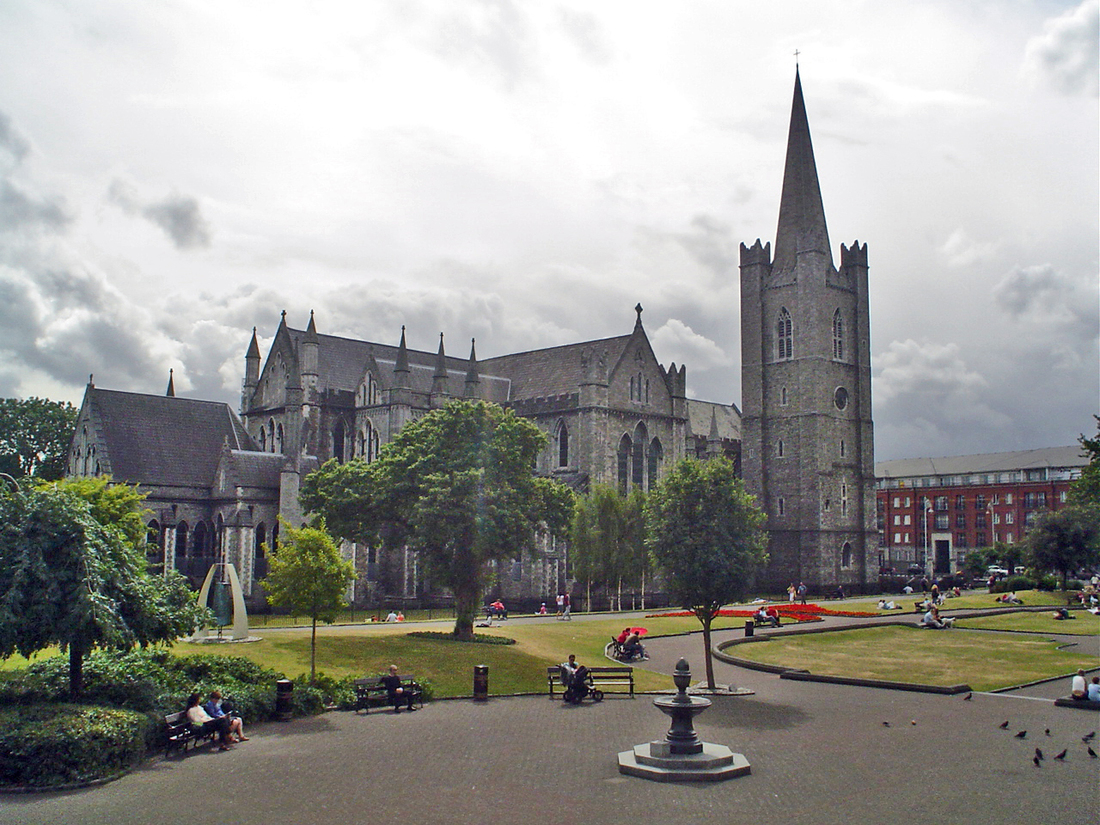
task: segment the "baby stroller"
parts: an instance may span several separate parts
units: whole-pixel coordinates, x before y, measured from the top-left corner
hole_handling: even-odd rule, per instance
[[[594,688],[591,675],[587,667],[580,665],[572,672],[563,665],[560,671],[560,679],[565,689],[563,698],[566,702],[579,705],[586,696],[590,696],[595,701],[602,701],[604,692]]]

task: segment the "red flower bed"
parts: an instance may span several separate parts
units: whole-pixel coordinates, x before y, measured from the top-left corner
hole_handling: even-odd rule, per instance
[[[781,604],[768,605],[769,608],[774,608],[781,617],[799,622],[819,620],[824,616],[865,617],[878,616],[874,612],[838,610],[822,607],[816,604],[793,604],[785,603]],[[750,609],[723,609],[718,612],[717,617],[740,618],[751,618],[757,611]],[[651,617],[685,617],[695,615],[689,611],[678,611],[655,614],[647,614]]]

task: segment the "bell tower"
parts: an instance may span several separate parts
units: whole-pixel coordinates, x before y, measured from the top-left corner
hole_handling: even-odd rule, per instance
[[[767,515],[770,560],[761,585],[778,590],[803,580],[811,590],[833,589],[839,584],[858,592],[877,580],[873,440],[871,409],[867,246],[854,242],[850,248],[841,245],[839,269],[833,262],[800,79],[796,72],[774,258],[769,243],[740,248],[742,372],[742,463],[744,483]]]

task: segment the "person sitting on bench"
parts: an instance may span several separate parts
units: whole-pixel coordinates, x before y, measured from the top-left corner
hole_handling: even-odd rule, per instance
[[[201,697],[199,693],[192,693],[188,700],[186,712],[187,717],[192,727],[196,729],[196,735],[201,737],[214,732],[218,734],[220,742],[220,750],[229,750],[232,743],[229,737],[230,733],[230,718],[226,716],[212,718],[204,709],[201,704]]]
[[[416,695],[416,691],[403,685],[396,665],[392,663],[389,667],[389,673],[380,678],[379,683],[386,688],[388,701],[393,705],[395,713],[401,713],[401,705],[404,701],[409,712],[416,710],[413,704]]]

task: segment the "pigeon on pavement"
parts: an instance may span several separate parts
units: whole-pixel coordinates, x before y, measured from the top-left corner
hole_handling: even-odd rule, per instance
[[[1026,730],[1023,730],[1015,734],[1015,738],[1019,738],[1021,739],[1026,738],[1027,732]]]

